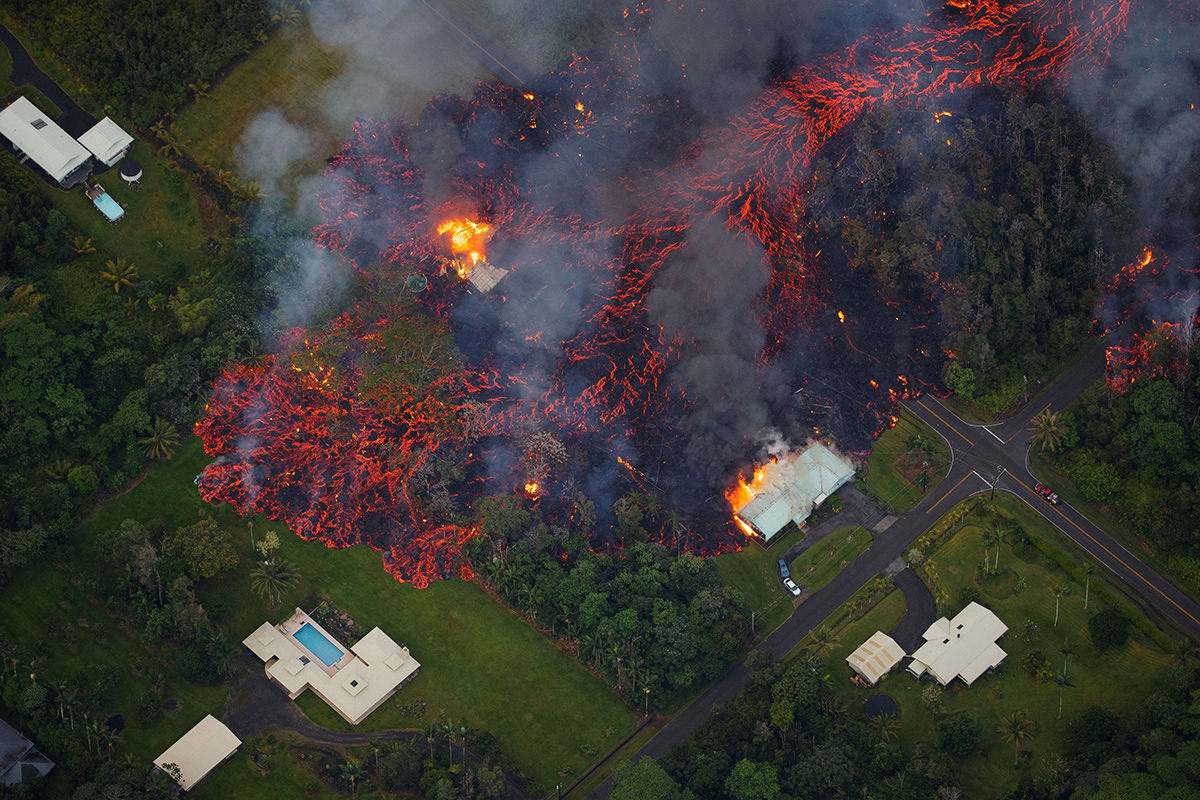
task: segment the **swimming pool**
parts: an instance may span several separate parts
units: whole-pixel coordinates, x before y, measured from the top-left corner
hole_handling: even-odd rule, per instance
[[[332,666],[338,662],[344,654],[340,648],[309,623],[305,622],[294,634],[295,638],[322,661],[327,666]]]
[[[123,216],[125,211],[113,198],[106,193],[104,193],[92,199],[92,202],[101,213],[111,222],[115,222]]]

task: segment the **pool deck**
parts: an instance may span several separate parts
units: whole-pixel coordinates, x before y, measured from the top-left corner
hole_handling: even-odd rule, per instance
[[[265,622],[242,642],[248,649],[264,662],[267,676],[294,699],[310,688],[350,724],[358,724],[396,692],[398,688],[418,673],[420,666],[405,647],[399,646],[378,627],[372,629],[350,648],[346,648],[298,607],[289,619],[280,625]],[[303,624],[310,624],[345,653],[333,666],[328,666],[293,636]]]

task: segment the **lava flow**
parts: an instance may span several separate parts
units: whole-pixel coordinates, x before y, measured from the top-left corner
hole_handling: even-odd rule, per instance
[[[612,502],[632,481],[687,516],[688,524],[650,532],[665,542],[685,531],[684,547],[706,555],[738,548],[745,538],[716,497],[754,449],[750,435],[728,431],[786,424],[788,440],[830,434],[849,452],[863,452],[873,435],[895,422],[895,404],[934,384],[942,355],[934,298],[942,290],[935,273],[904,302],[883,299],[862,281],[834,277],[801,237],[816,156],[868,110],[883,103],[917,107],[972,88],[1044,83],[1077,66],[1095,67],[1128,23],[1128,1],[958,0],[920,25],[876,32],[769,85],[745,113],[706,133],[691,129],[668,98],[635,98],[637,58],[633,29],[609,64],[578,59],[527,88],[484,82],[471,100],[439,96],[413,128],[394,121],[360,123],[329,167],[316,240],[362,270],[381,263],[427,279],[415,300],[430,317],[450,326],[465,359],[443,369],[429,386],[397,362],[373,357],[395,323],[385,308],[355,307],[309,339],[296,332],[273,363],[257,371],[235,366],[222,376],[197,431],[214,461],[199,480],[202,497],[287,522],[297,534],[338,546],[361,542],[382,551],[391,574],[419,585],[454,571],[469,530],[446,521],[467,518],[481,495],[508,493],[549,511],[564,492],[585,487]],[[412,139],[439,135],[430,118],[449,122],[465,151],[444,175],[423,175],[412,159]],[[582,456],[523,474],[520,450],[529,430],[548,430]],[[446,276],[445,248],[466,268],[482,261],[487,256],[512,271],[497,291],[471,293],[457,275]],[[632,162],[608,143],[646,129],[661,161]],[[477,210],[448,220],[428,208],[422,181],[440,181],[455,207]],[[451,486],[435,478],[449,453],[466,479]],[[730,316],[744,326],[736,337],[714,337],[712,320]],[[594,534],[595,545],[618,542],[610,527]],[[729,495],[735,508],[754,480]],[[867,347],[884,337],[905,347]]]

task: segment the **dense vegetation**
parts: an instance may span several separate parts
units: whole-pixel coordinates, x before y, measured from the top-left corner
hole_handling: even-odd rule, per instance
[[[1117,393],[1099,384],[1088,390],[1070,410],[1059,415],[1062,432],[1061,446],[1051,454],[1056,464],[1072,479],[1087,498],[1112,508],[1135,532],[1165,553],[1171,566],[1195,586],[1200,586],[1200,541],[1196,536],[1196,520],[1200,515],[1200,413],[1200,381],[1192,377],[1200,366],[1200,349],[1193,349],[1186,366],[1171,377],[1135,382],[1127,393]]]
[[[1025,385],[1079,348],[1089,328],[1101,280],[1133,219],[1124,202],[1124,183],[1110,153],[1088,135],[1081,121],[1056,99],[1012,95],[990,105],[984,100],[967,113],[940,114],[883,107],[864,116],[853,135],[853,142],[839,167],[819,160],[813,206],[819,230],[838,238],[854,270],[872,277],[887,297],[923,302],[934,292],[948,337],[945,347],[949,357],[942,375],[947,386],[961,396],[991,410],[1003,410],[1019,398]]]
[[[6,267],[0,283],[0,469],[3,505],[0,515],[0,578],[29,561],[49,543],[62,537],[74,513],[91,505],[99,493],[119,489],[143,471],[148,460],[166,457],[180,440],[176,428],[190,423],[213,376],[248,343],[255,310],[253,295],[245,291],[247,262],[232,244],[210,254],[207,266],[179,263],[160,269],[155,277],[139,277],[138,266],[120,258],[105,260],[34,187],[29,171],[9,158],[0,162],[0,260]]]
[[[978,724],[965,714],[947,718],[938,728],[936,736],[909,751],[897,744],[896,723],[891,717],[868,719],[842,706],[828,685],[826,665],[808,655],[787,664],[771,664],[766,654],[756,650],[748,687],[734,700],[718,708],[698,730],[658,764],[649,758],[620,771],[612,797],[622,800],[682,800],[693,797],[714,800],[825,800],[864,796],[890,800],[962,797],[954,781],[954,760],[974,750],[979,739]],[[1129,718],[1123,721],[1106,709],[1091,706],[1068,725],[1066,757],[1032,755],[1016,786],[1001,790],[1009,800],[1137,800],[1191,798],[1200,787],[1200,673],[1179,670]],[[1014,716],[1003,721],[1001,735],[1019,750],[1032,742],[1037,720]]]
[[[739,593],[725,586],[714,563],[688,554],[676,557],[657,544],[638,541],[616,554],[599,554],[587,549],[585,532],[595,517],[594,503],[581,494],[564,526],[545,516],[539,507],[527,512],[513,496],[486,498],[478,506],[482,537],[474,541],[469,554],[483,581],[503,597],[506,602],[573,649],[581,662],[591,666],[639,708],[662,707],[685,692],[714,680],[742,651],[750,630],[749,618]],[[617,517],[626,526],[639,528],[644,517],[660,510],[652,497],[634,493],[617,501]]]
[[[14,9],[38,40],[47,44],[59,57],[83,73],[100,103],[145,127],[162,118],[194,94],[203,93],[224,66],[265,39],[270,20],[263,0],[56,0],[12,0],[7,4]]]

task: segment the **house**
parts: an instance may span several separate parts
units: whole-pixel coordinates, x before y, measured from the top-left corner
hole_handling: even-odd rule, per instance
[[[226,726],[211,715],[205,717],[154,761],[156,766],[177,781],[183,790],[189,791],[220,764],[233,755],[241,744],[241,740]]]
[[[125,131],[109,117],[107,116],[77,139],[98,161],[108,167],[115,165],[118,161],[128,153],[134,141],[133,137]]]
[[[0,719],[0,786],[10,786],[29,783],[39,777],[45,776],[54,766],[54,762],[38,751],[32,743],[18,731]]]
[[[870,684],[873,685],[896,664],[904,658],[906,653],[892,638],[878,630],[871,637],[846,658],[851,669]]]
[[[827,497],[853,478],[855,473],[855,462],[820,441],[812,441],[803,448],[766,465],[756,475],[755,484],[748,489],[754,496],[735,510],[736,517],[743,523],[743,528],[766,544],[791,521],[800,526]]]
[[[944,616],[932,623],[923,635],[925,642],[915,653],[907,669],[918,677],[927,673],[944,686],[958,677],[969,686],[982,675],[1002,662],[1007,653],[995,643],[1008,627],[989,609],[973,601],[949,621]]]
[[[290,619],[277,627],[265,622],[242,643],[264,663],[267,676],[294,699],[310,688],[350,724],[358,724],[394,694],[398,688],[418,673],[420,665],[410,654],[408,648],[399,646],[378,627],[372,629],[349,650],[335,640],[299,608]]]
[[[67,188],[83,181],[90,175],[92,166],[92,154],[26,98],[22,96],[0,112],[0,132],[20,155],[31,160],[45,173],[62,187]]]

